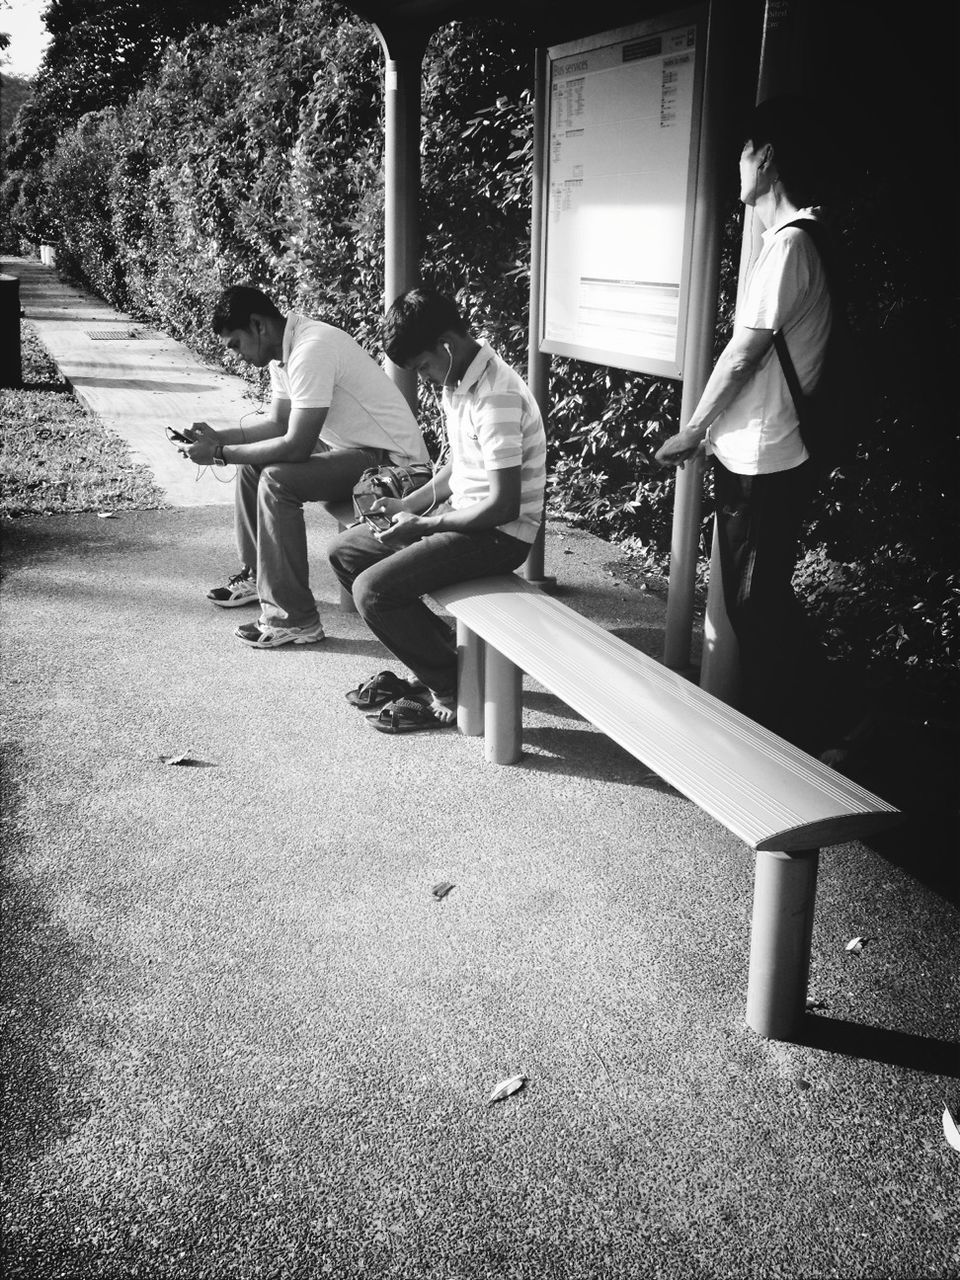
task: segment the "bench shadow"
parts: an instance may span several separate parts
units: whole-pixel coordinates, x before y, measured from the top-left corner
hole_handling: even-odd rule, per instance
[[[818,1015],[806,1014],[798,1034],[790,1039],[792,1043],[849,1057],[868,1060],[937,1075],[960,1078],[960,1044],[931,1037],[902,1032]]]
[[[520,763],[521,767],[544,774],[573,777],[636,786],[683,798],[681,793],[627,752],[598,731],[591,729],[546,727],[537,729],[525,728],[523,734],[524,751]],[[534,749],[542,754],[532,754],[530,748]]]

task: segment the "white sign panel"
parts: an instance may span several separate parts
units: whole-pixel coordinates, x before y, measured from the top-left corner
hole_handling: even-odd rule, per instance
[[[541,342],[544,351],[652,374],[680,377],[682,370],[706,28],[704,7],[671,12],[645,22],[549,50],[549,120],[547,144]]]

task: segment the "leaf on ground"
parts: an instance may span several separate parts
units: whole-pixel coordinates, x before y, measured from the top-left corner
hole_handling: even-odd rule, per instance
[[[441,882],[433,887],[431,891],[432,895],[439,900],[444,898],[453,888],[454,884],[450,882]]]
[[[158,757],[159,761],[163,764],[169,766],[194,767],[205,767],[208,763],[192,756],[188,750],[175,755],[167,756],[162,755]]]
[[[806,999],[806,1009],[812,1011],[829,1007],[827,1002],[812,996],[808,996]]]
[[[522,1074],[502,1080],[494,1089],[488,1099],[488,1105],[501,1100],[519,1091],[529,1078]]]
[[[113,519],[117,518],[116,513],[109,511],[105,511],[101,512],[97,513],[99,519]]]
[[[960,1129],[958,1126],[956,1117],[948,1104],[945,1106],[942,1119],[945,1138],[949,1145],[960,1152]]]
[[[864,945],[869,939],[864,936],[857,936],[850,940],[846,945],[845,950],[852,953],[858,953],[862,952]]]

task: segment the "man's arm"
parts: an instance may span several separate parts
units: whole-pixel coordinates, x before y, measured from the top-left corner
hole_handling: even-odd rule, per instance
[[[410,513],[409,509],[397,512],[393,525],[378,536],[385,546],[406,546],[426,535],[443,531],[474,533],[492,529],[515,520],[519,516],[521,503],[521,465],[488,471],[489,489],[488,496],[466,507],[441,513],[435,516],[423,516]]]
[[[246,442],[242,441],[240,428],[230,429],[226,432],[218,433],[218,438],[211,441],[207,436],[187,451],[192,460],[202,463],[213,462],[217,449],[224,462],[240,465],[266,466],[275,463],[304,461],[312,455],[328,412],[328,408],[291,409],[289,400],[274,397],[271,420],[245,430]]]
[[[740,326],[736,328],[732,337],[717,361],[698,403],[687,425],[663,444],[655,455],[657,461],[664,465],[681,466],[701,451],[708,429],[724,409],[730,405],[743,387],[755,373],[773,342],[773,331],[768,329],[753,329]]]
[[[433,479],[401,499],[389,498],[380,498],[370,506],[372,511],[393,515],[403,512],[418,515],[447,500],[451,492],[450,479],[452,464],[448,462],[435,472]]]

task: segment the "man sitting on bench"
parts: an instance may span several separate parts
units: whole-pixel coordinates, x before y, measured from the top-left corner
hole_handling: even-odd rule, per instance
[[[474,338],[452,299],[427,289],[414,289],[400,296],[389,309],[385,327],[385,351],[390,359],[440,387],[450,458],[437,469],[431,482],[402,499],[380,499],[372,509],[390,518],[380,530],[371,522],[348,529],[333,544],[328,556],[339,580],[352,594],[358,612],[377,637],[416,677],[406,694],[387,703],[371,721],[380,731],[398,733],[456,723],[457,646],[451,629],[420,598],[447,584],[514,571],[526,559],[541,522],[545,482],[546,439],[539,408],[523,380],[485,343]]]
[[[213,314],[212,326],[226,348],[257,368],[269,367],[272,398],[270,417],[246,427],[216,430],[196,422],[188,433],[195,442],[184,451],[199,464],[231,463],[236,465],[235,531],[241,565],[239,573],[206,594],[211,603],[224,608],[260,603],[259,621],[236,627],[235,636],[257,649],[318,642],[325,637],[309,583],[307,538],[302,505],[307,502],[348,500],[361,473],[371,466],[427,461],[427,450],[415,419],[402,394],[378,364],[350,335],[327,323],[291,311],[285,317],[264,293],[250,286],[234,286],[223,291]]]

